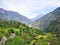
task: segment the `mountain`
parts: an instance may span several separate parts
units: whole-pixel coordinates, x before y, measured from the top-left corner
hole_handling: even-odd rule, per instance
[[[39,15],[34,18],[32,18],[33,22],[38,19],[42,17],[44,15],[42,14]]]
[[[51,32],[58,33],[59,32],[60,34],[60,17],[57,17],[56,20],[49,25],[47,25],[49,26],[45,28],[46,33],[47,32]]]
[[[58,7],[58,8],[51,12],[43,16],[42,18],[38,19],[34,22],[33,22],[32,26],[39,29],[43,29],[47,27],[49,25],[56,20],[57,17],[60,17],[60,7]]]
[[[30,24],[32,20],[28,19],[27,17],[23,16],[17,12],[12,11],[8,11],[4,9],[0,8],[0,19],[5,20],[12,20],[24,23],[24,24],[29,25]]]
[[[48,27],[46,27],[44,31],[46,32],[50,32],[54,34],[56,35],[54,36],[52,36],[49,43],[51,44],[49,45],[60,45],[60,40],[59,42],[60,38],[60,17],[57,17],[55,21],[51,23]]]

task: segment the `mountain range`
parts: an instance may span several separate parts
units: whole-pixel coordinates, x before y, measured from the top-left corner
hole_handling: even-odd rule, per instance
[[[37,16],[36,17],[31,19],[33,22],[39,19],[45,15],[41,14]]]
[[[44,29],[54,22],[59,16],[60,18],[60,7],[57,8],[51,12],[50,12],[43,16],[42,14],[42,16],[38,15],[38,16],[32,19],[26,18],[28,17],[23,16],[17,12],[11,11],[6,10],[2,8],[0,8],[0,20],[10,20],[17,21],[23,23],[27,25],[31,25],[32,27],[40,29]]]
[[[33,21],[28,18],[24,16],[23,16],[17,12],[11,11],[6,10],[2,8],[0,8],[0,20],[11,20],[20,22],[25,24],[28,25]]]
[[[60,7],[58,7],[58,8],[49,13],[38,19],[34,22],[33,21],[32,25],[34,28],[43,29],[47,27],[49,25],[56,20],[56,18],[60,17]]]

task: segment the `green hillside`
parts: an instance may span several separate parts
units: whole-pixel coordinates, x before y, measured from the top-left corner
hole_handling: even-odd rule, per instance
[[[52,37],[50,41],[51,44],[49,45],[60,45],[60,17],[59,17],[57,18],[56,19],[56,20],[48,26],[45,30],[47,32],[49,32],[54,34],[56,35]]]
[[[0,21],[0,42],[3,36],[5,36],[7,38],[9,38],[10,34],[13,33],[15,34],[15,37],[12,39],[7,40],[4,45],[48,45],[48,43],[50,40],[51,34],[46,33],[41,30],[36,29],[31,27],[26,26],[26,25],[19,22],[14,21],[10,21],[4,20],[5,21],[1,20]]]
[[[3,37],[3,36],[7,38],[7,39],[4,44],[5,45],[49,45],[47,44],[54,45],[59,45],[60,43],[59,44],[60,40],[60,30],[59,32],[60,28],[59,29],[60,25],[60,17],[58,18],[51,24],[45,29],[45,32],[41,30],[33,28],[19,22],[13,21],[4,20],[0,20],[0,44],[1,42],[1,41]],[[11,33],[15,34],[15,37],[12,39],[13,38],[9,39],[9,38],[11,34]],[[3,41],[4,41],[4,40],[3,39]]]

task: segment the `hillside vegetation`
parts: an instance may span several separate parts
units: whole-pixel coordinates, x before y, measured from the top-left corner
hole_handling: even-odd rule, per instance
[[[60,17],[58,18],[50,25],[45,29],[45,32],[41,30],[33,28],[19,22],[13,21],[4,20],[0,20],[0,44],[2,45],[1,42],[1,40],[4,38],[2,37],[6,37],[4,39],[6,38],[7,39],[3,45],[59,45],[60,43],[59,44],[60,40],[60,27],[59,29],[60,25],[59,26],[60,23]],[[16,35],[12,38],[9,38],[11,34],[12,33]],[[3,41],[4,43],[4,40]]]
[[[49,40],[50,42],[51,34],[46,33],[41,30],[36,29],[31,27],[26,26],[26,25],[19,22],[14,21],[0,20],[0,41],[1,41],[2,37],[5,36],[7,38],[9,38],[10,34],[13,33],[15,34],[15,37],[12,39],[7,40],[4,44],[5,45],[48,45]],[[0,43],[1,43],[1,42],[0,42]]]
[[[57,18],[56,19],[56,20],[48,26],[45,30],[47,32],[49,32],[54,34],[56,35],[52,37],[50,41],[51,44],[49,45],[60,45],[60,17],[59,17]]]

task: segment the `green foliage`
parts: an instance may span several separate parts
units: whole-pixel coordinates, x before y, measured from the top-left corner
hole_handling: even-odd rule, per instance
[[[45,29],[46,32],[50,32],[55,34],[56,36],[60,36],[60,18],[59,16],[56,20]]]
[[[20,35],[20,32],[16,31],[15,33],[16,35]]]
[[[36,39],[35,37],[38,37],[38,35],[40,35],[43,36],[44,35],[45,36],[45,32],[43,32],[42,30],[36,29],[25,25],[26,25],[15,21],[2,21],[0,22],[0,34],[2,34],[1,38],[3,36],[9,37],[10,36],[10,33],[15,33],[16,35],[14,39],[10,41],[9,39],[8,41],[5,43],[5,45],[34,45],[34,44],[38,44],[38,45],[44,45],[44,44],[47,45],[48,41],[46,41],[45,39],[42,39],[42,37],[40,37]],[[44,38],[45,38],[45,37]],[[41,38],[41,39],[40,38]],[[49,40],[49,39],[48,40]],[[45,41],[46,41],[46,42]],[[41,42],[41,43],[40,43]],[[42,43],[43,42],[43,43]]]
[[[56,20],[53,22],[45,29],[45,32],[49,32],[52,33],[52,37],[51,36],[50,45],[60,45],[59,41],[60,42],[60,17],[56,18]],[[54,35],[53,35],[54,34]]]
[[[11,27],[12,29],[12,27],[17,28],[19,28],[20,24],[19,22],[13,21],[1,20],[0,21],[0,27],[7,28],[7,27]]]
[[[14,29],[11,29],[7,32],[11,33],[14,33]]]
[[[44,39],[44,37],[40,37],[40,39]]]

